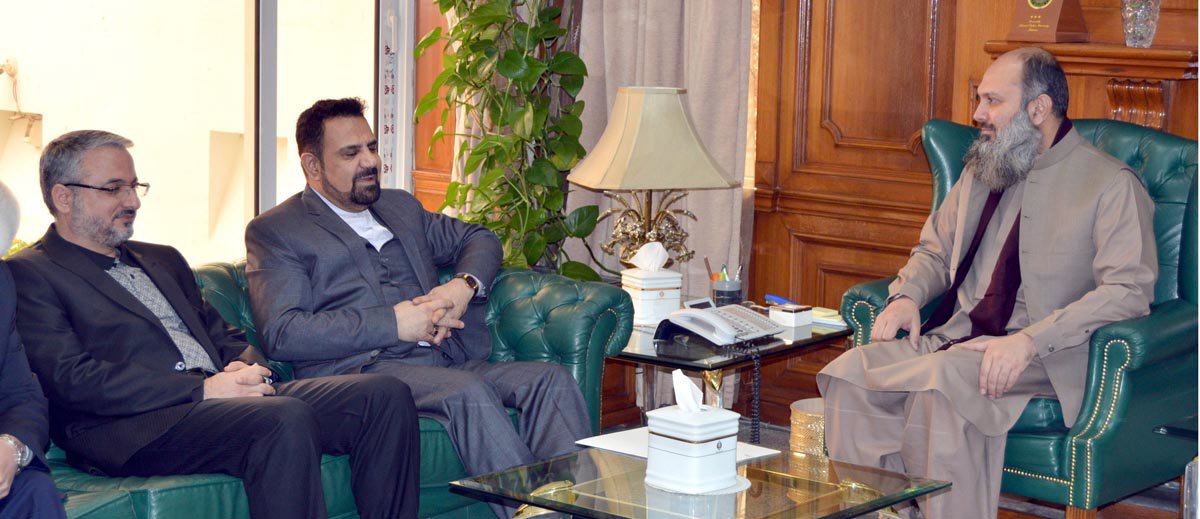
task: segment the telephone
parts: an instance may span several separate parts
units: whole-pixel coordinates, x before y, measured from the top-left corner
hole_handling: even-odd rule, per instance
[[[784,330],[782,326],[747,308],[736,304],[713,308],[686,308],[672,312],[668,317],[669,321],[686,329],[717,345],[726,345],[780,333]]]

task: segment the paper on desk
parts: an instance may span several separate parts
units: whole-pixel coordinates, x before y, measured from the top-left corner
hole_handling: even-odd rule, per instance
[[[579,445],[601,449],[644,458],[648,456],[648,427],[639,428],[626,430],[582,439],[575,442]],[[737,463],[742,463],[753,459],[777,455],[781,451],[739,441],[737,445]]]

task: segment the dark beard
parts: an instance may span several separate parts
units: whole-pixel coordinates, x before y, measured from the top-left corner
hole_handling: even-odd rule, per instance
[[[380,180],[378,173],[378,168],[370,168],[358,172],[352,181],[352,185],[349,192],[338,191],[329,181],[328,176],[322,173],[325,187],[331,194],[343,201],[347,200],[353,204],[363,206],[369,206],[378,200],[381,195]],[[362,180],[365,176],[375,175],[375,181],[369,183]]]
[[[1025,179],[1039,154],[1042,137],[1041,132],[1034,126],[1027,113],[1020,109],[1006,128],[996,132],[992,139],[979,138],[972,144],[964,158],[965,167],[971,170],[976,179],[994,192],[999,192]]]
[[[371,168],[356,174],[352,187],[350,195],[350,200],[354,203],[360,205],[368,206],[379,200],[381,193],[380,182],[380,178],[378,174],[378,168]],[[360,182],[360,178],[374,174],[375,178],[374,182]]]
[[[119,212],[107,221],[102,219],[89,217],[82,210],[81,204],[76,204],[73,210],[68,224],[74,233],[87,237],[105,246],[115,248],[120,246],[130,239],[133,233],[132,222],[128,228],[120,229],[113,223],[116,219],[126,216],[136,216],[136,211],[131,209],[123,210]]]

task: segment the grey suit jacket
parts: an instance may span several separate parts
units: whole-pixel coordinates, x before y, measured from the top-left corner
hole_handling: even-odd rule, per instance
[[[293,362],[298,377],[310,377],[352,372],[373,361],[385,347],[407,356],[419,356],[415,344],[398,341],[394,309],[385,301],[363,240],[309,188],[300,193],[253,219],[246,229],[247,275],[253,317],[267,355],[274,360]],[[438,285],[438,268],[448,267],[476,276],[484,286],[491,286],[503,254],[497,237],[485,228],[425,210],[413,196],[405,191],[385,189],[371,209],[401,244],[425,293]],[[484,323],[485,302],[473,301],[462,319],[467,326],[436,348],[456,363],[490,356],[490,333]]]

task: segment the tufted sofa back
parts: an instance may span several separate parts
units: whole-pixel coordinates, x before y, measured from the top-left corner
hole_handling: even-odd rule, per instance
[[[587,401],[594,429],[599,430],[600,398],[604,358],[619,353],[627,344],[632,331],[633,308],[630,298],[623,290],[606,284],[575,281],[558,275],[544,274],[522,269],[501,269],[491,288],[485,321],[492,334],[492,362],[521,361],[555,362],[564,366],[574,375]],[[250,343],[261,347],[251,315],[245,275],[245,260],[232,263],[215,263],[203,265],[195,270],[197,282],[206,300],[213,305],[227,322],[244,330]],[[285,363],[272,362],[274,369],[290,377],[291,367]],[[449,278],[453,273],[445,272],[442,278]]]
[[[1154,226],[1159,256],[1159,275],[1155,289],[1155,302],[1159,303],[1180,297],[1192,302],[1197,302],[1197,245],[1196,202],[1197,142],[1130,123],[1098,119],[1082,119],[1072,121],[1080,135],[1101,150],[1128,164],[1142,178],[1155,205]],[[957,181],[963,168],[963,156],[978,134],[976,128],[942,120],[931,120],[923,127],[923,141],[933,174],[933,209],[939,207],[953,183]]]

